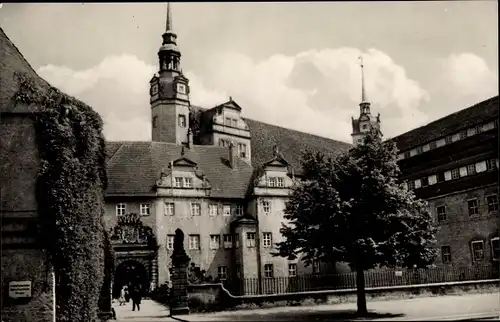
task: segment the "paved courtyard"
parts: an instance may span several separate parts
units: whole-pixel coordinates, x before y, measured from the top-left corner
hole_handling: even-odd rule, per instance
[[[462,320],[476,320],[481,319],[498,320],[491,318],[500,316],[500,295],[492,292],[487,294],[477,294],[458,296],[445,296],[402,300],[380,301],[369,301],[367,306],[372,315],[363,320],[382,321],[424,321],[439,320],[443,321]],[[306,320],[323,321],[358,320],[355,315],[356,303],[351,303],[332,305],[322,305],[306,307],[282,307],[272,308],[221,312],[170,317],[168,308],[150,300],[144,300],[141,306],[141,311],[132,312],[132,304],[128,303],[124,306],[113,305],[117,315],[117,320],[122,322],[129,321],[191,321],[267,321],[271,320],[280,321],[289,321]]]

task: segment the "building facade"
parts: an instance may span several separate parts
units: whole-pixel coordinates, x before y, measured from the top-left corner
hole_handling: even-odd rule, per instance
[[[284,220],[285,205],[292,188],[301,176],[300,156],[303,150],[319,151],[332,156],[352,148],[349,144],[248,119],[241,116],[242,107],[232,99],[213,108],[205,108],[191,105],[189,81],[182,73],[180,51],[177,45],[177,35],[173,32],[169,7],[163,41],[158,53],[158,71],[150,81],[150,97],[152,121],[152,142],[108,142],[108,178],[106,226],[111,230],[117,259],[116,289],[131,276],[142,281],[145,286],[168,283],[175,229],[181,228],[185,235],[184,245],[193,267],[216,279],[281,277],[330,272],[335,269],[319,262],[306,268],[300,259],[293,261],[273,256],[276,243],[282,240],[280,229]],[[401,151],[399,162],[403,171],[403,179],[417,195],[428,200],[441,228],[438,237],[444,264],[468,265],[498,258],[498,233],[496,187],[498,156],[496,147],[497,135],[498,99],[494,98],[393,139]],[[354,145],[360,144],[364,135],[372,127],[380,128],[380,115],[372,117],[369,103],[365,96],[363,79],[359,118],[352,120]]]
[[[475,265],[498,265],[499,250],[498,183],[498,96],[497,96],[408,132],[393,139],[400,150],[398,157],[403,179],[408,189],[414,190],[416,196],[427,200],[432,214],[439,229],[437,239],[440,254],[435,263],[439,265],[464,266]]]

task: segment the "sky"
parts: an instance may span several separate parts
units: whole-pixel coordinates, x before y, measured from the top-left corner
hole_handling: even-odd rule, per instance
[[[366,94],[372,105],[372,114],[381,114],[381,128],[386,138],[393,137],[494,96],[498,94],[498,1],[354,2],[253,2],[172,3],[173,30],[177,33],[183,72],[190,79],[191,104],[209,108],[228,101],[230,95],[242,108],[242,115],[248,118],[351,143],[351,117],[358,117],[361,97],[361,71],[358,57],[363,56]],[[138,141],[151,139],[151,119],[149,103],[149,81],[158,68],[157,54],[165,27],[166,3],[97,3],[29,4],[7,3],[0,6],[0,25],[38,74],[55,86],[92,106],[103,117],[105,137],[109,140],[129,140]]]

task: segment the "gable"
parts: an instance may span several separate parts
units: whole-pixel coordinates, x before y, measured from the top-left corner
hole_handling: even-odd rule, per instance
[[[193,167],[193,168],[197,166],[197,163],[196,163],[185,157],[183,157],[173,161],[172,164],[176,167]]]
[[[221,107],[235,110],[239,112],[241,112],[242,108],[234,101],[230,98],[230,101],[227,102],[222,104]]]

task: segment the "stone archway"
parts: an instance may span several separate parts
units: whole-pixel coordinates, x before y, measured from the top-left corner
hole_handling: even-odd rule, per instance
[[[126,285],[130,286],[132,285],[139,284],[142,290],[149,290],[150,280],[148,270],[144,265],[144,264],[139,261],[131,259],[132,260],[126,260],[121,263],[116,267],[114,280],[113,287],[113,297],[118,298],[120,294],[121,288]]]

